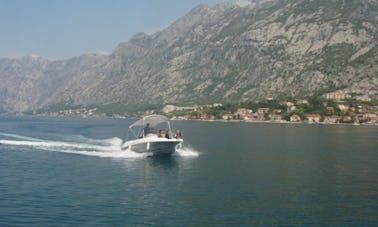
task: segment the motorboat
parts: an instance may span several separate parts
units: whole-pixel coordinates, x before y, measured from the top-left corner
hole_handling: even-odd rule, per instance
[[[178,129],[173,135],[170,122],[168,118],[164,116],[160,115],[150,115],[142,118],[130,125],[128,130],[126,142],[122,146],[122,150],[130,150],[139,153],[149,153],[153,155],[169,155],[175,152],[178,147],[182,146],[183,140],[181,136],[181,133]]]

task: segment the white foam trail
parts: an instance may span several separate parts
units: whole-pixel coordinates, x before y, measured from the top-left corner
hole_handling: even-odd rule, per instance
[[[60,150],[56,150],[59,152],[72,154],[76,154],[90,156],[106,158],[125,158],[123,159],[130,158],[143,158],[148,156],[148,154],[146,153],[137,153],[129,150],[117,151],[104,152],[94,151],[80,151]]]
[[[18,139],[22,139],[30,141],[42,141],[42,140],[30,137],[20,135],[14,134],[4,133],[0,132],[0,136],[4,136],[6,137]]]
[[[116,137],[108,139],[100,140],[96,140],[87,138],[80,136],[76,137],[77,141],[68,142],[64,141],[57,141],[43,140],[14,134],[0,133],[0,135],[11,138],[19,139],[18,140],[2,139],[0,140],[0,144],[14,146],[31,147],[44,150],[60,152],[64,153],[77,154],[91,156],[103,157],[112,158],[140,158],[145,157],[149,154],[142,154],[138,153],[128,150],[122,150],[121,146],[123,142],[122,139]]]
[[[188,147],[183,147],[176,149],[176,152],[174,154],[174,155],[182,157],[198,157],[200,154],[201,153],[197,151],[192,148]]]

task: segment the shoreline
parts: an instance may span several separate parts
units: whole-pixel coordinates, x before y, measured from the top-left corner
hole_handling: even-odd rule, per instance
[[[230,120],[218,119],[214,120],[204,119],[175,119],[171,118],[170,121],[191,121],[206,122],[229,123],[236,123],[259,124],[281,124],[304,125],[334,125],[339,126],[337,125],[344,126],[378,126],[378,123],[326,123],[322,122],[316,123],[310,123],[303,121],[296,122],[284,121],[273,121],[267,120],[269,121],[247,120]],[[126,119],[139,118],[134,116],[130,117],[124,116],[104,116],[100,115],[96,116],[94,115],[90,116],[72,115],[65,115],[55,116],[39,114],[40,115],[24,114],[0,114],[0,116],[20,116],[39,117],[62,118],[69,118],[92,119],[100,119],[98,118],[107,119]]]
[[[364,124],[346,123],[322,123],[324,122],[316,123],[308,123],[303,121],[301,122],[278,121],[255,121],[235,120],[212,120],[194,119],[170,119],[173,121],[189,121],[208,122],[228,123],[238,123],[257,124],[283,124],[302,125],[327,125],[354,126],[378,126],[378,123],[373,123],[369,124],[363,123]]]

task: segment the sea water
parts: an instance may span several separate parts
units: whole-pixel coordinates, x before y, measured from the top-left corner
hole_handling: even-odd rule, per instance
[[[172,122],[172,127],[182,129],[185,145],[170,157],[153,157],[119,149],[133,119],[96,119],[31,117],[19,116],[0,116],[0,226],[51,226],[74,225],[86,226],[183,225],[317,225],[378,225],[378,127],[370,126],[264,124],[176,121]]]

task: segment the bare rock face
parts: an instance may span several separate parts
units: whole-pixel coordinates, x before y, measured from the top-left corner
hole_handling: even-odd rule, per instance
[[[142,102],[157,103],[238,101],[269,97],[306,96],[326,90],[346,90],[359,93],[376,99],[378,95],[378,3],[373,0],[326,0],[263,0],[220,4],[213,6],[201,5],[195,8],[164,30],[151,35],[139,33],[127,42],[119,44],[111,55],[85,55],[61,61],[49,61],[41,58],[29,57],[18,59],[0,59],[0,112],[19,112],[47,107],[63,108],[68,106],[87,105],[97,105],[120,102],[133,104]]]

